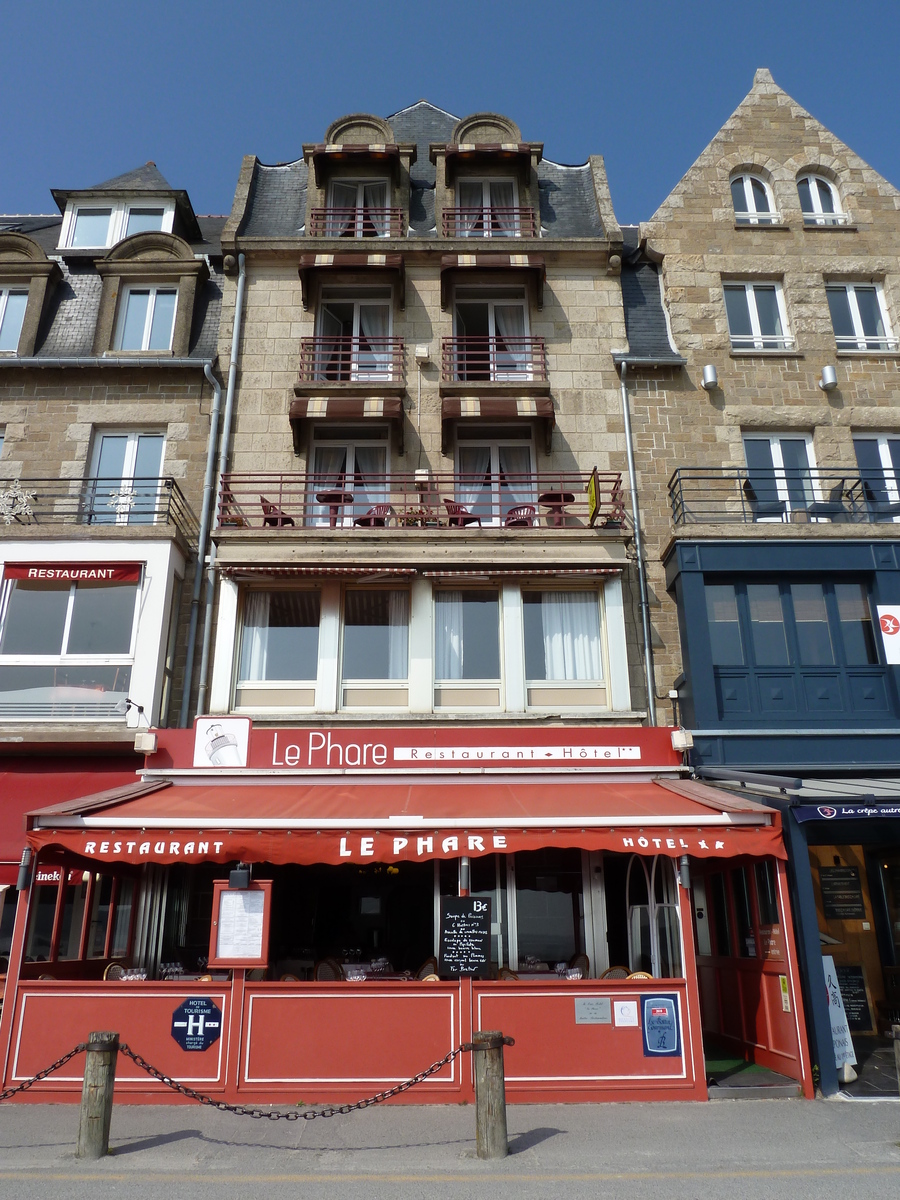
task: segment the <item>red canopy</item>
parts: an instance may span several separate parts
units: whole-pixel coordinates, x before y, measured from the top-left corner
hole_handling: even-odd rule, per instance
[[[256,780],[193,784],[143,784],[33,813],[29,843],[38,851],[55,847],[98,862],[159,863],[244,860],[280,864],[393,862],[519,851],[551,846],[657,854],[730,857],[743,854],[785,857],[778,813],[736,796],[693,782],[654,781],[610,783],[499,783],[465,779],[452,783],[336,782],[266,783]]]

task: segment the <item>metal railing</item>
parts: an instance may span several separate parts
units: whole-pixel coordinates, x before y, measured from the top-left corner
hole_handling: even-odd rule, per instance
[[[357,528],[458,530],[495,527],[518,530],[533,528],[554,529],[584,527],[589,524],[588,482],[591,473],[514,474],[430,474],[426,472],[380,475],[357,471],[353,475],[295,474],[228,474],[222,477],[218,528],[265,529],[315,528],[350,530]],[[596,524],[615,527],[626,522],[621,474],[598,471],[599,513]]]
[[[782,215],[777,211],[755,211],[741,210],[735,212],[735,222],[739,225],[761,225],[782,224]]]
[[[483,206],[444,209],[442,215],[442,233],[444,237],[501,238],[533,238],[537,236],[534,210],[530,208]]]
[[[838,350],[883,351],[896,351],[900,345],[897,338],[888,337],[884,335],[861,335],[836,335],[836,345]]]
[[[813,468],[804,469],[678,468],[671,477],[667,487],[674,524],[783,523],[878,523],[900,519],[900,495],[893,473],[861,473],[857,466],[824,471]]]
[[[198,520],[172,477],[90,477],[86,479],[28,478],[0,482],[0,525],[59,523],[133,527],[164,524],[173,525],[191,542],[198,536]]]
[[[775,334],[746,335],[730,334],[731,349],[738,350],[754,349],[759,350],[793,350],[795,346],[795,340],[791,335]]]
[[[305,337],[301,341],[299,378],[301,382],[403,382],[405,373],[405,352],[403,340],[397,337],[342,336]]]
[[[473,382],[478,381],[511,382],[547,381],[546,349],[544,339],[539,337],[509,336],[456,336],[442,339],[442,380],[447,381]]]
[[[843,213],[818,213],[813,211],[809,212],[803,211],[803,220],[805,225],[845,225],[850,223],[850,218],[849,214]]]
[[[322,207],[311,210],[308,235],[314,237],[339,238],[371,238],[402,237],[405,233],[404,211],[400,208],[338,207]]]

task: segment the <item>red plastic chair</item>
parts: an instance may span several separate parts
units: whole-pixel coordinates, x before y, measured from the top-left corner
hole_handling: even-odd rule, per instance
[[[389,518],[392,514],[393,510],[391,504],[378,504],[369,508],[365,514],[354,519],[353,524],[358,527],[385,527]]]
[[[528,504],[511,507],[507,512],[504,521],[504,528],[534,527],[535,522],[536,510],[535,506]]]
[[[461,528],[471,524],[477,524],[480,528],[482,525],[481,519],[478,515],[473,514],[464,506],[447,498],[443,498],[443,502],[447,510],[449,526],[454,527]]]
[[[264,526],[282,527],[287,526],[294,526],[294,520],[275,504],[264,497],[263,495],[259,497],[264,516],[263,522]]]

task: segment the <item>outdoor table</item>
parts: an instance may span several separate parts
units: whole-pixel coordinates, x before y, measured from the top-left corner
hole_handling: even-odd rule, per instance
[[[574,493],[565,490],[545,492],[538,497],[539,504],[549,510],[548,514],[549,522],[553,527],[560,527],[564,525],[566,516],[566,506],[573,503],[575,498]]]
[[[316,499],[320,504],[328,506],[329,512],[330,528],[336,528],[339,514],[342,507],[353,502],[354,497],[352,493],[341,490],[330,490],[316,493]]]

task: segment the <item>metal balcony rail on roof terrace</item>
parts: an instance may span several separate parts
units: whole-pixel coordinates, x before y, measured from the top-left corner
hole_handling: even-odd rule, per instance
[[[401,237],[405,235],[406,225],[402,208],[338,207],[319,207],[311,211],[308,235],[314,237],[339,238],[374,238]]]
[[[250,530],[305,528],[334,529],[384,529],[392,533],[404,529],[434,529],[450,534],[493,527],[514,530],[583,528],[589,525],[588,483],[592,473],[512,474],[486,471],[476,474],[376,474],[357,470],[347,474],[225,474],[221,482],[218,528]],[[598,471],[599,513],[596,524],[618,527],[626,523],[621,474]]]
[[[811,467],[795,469],[699,468],[678,468],[667,485],[674,524],[820,523],[859,524],[900,520],[900,494],[894,471],[862,472],[858,466],[824,471]]]
[[[442,233],[444,237],[499,238],[533,238],[537,236],[535,217],[532,208],[491,206],[444,209],[442,215]]]
[[[544,382],[548,379],[545,343],[543,337],[507,336],[457,336],[442,339],[442,381],[449,382]]]
[[[188,542],[195,542],[198,532],[198,520],[172,477],[90,477],[85,479],[26,478],[0,482],[0,526],[70,524],[129,527],[167,525],[175,526]]]
[[[301,382],[386,382],[402,384],[405,376],[405,352],[403,340],[397,337],[352,336],[348,335],[305,337],[301,342],[299,378]]]

